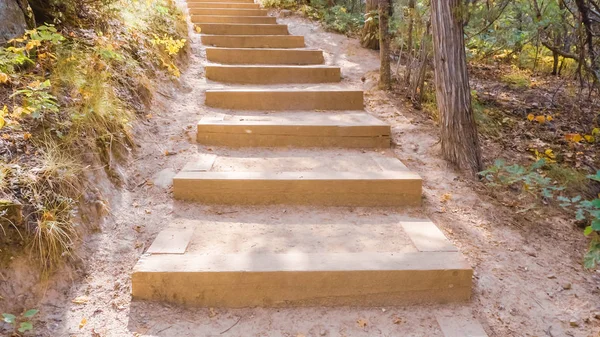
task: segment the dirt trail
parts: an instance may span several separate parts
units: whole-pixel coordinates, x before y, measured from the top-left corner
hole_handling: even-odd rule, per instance
[[[600,309],[598,300],[599,274],[584,272],[580,266],[582,241],[580,232],[558,219],[549,219],[544,223],[531,223],[524,215],[510,214],[510,210],[488,198],[476,185],[450,169],[439,157],[435,128],[430,121],[393,102],[399,101],[395,97],[375,89],[378,54],[361,48],[356,40],[323,31],[318,24],[294,16],[278,20],[290,25],[291,34],[306,36],[307,46],[325,50],[327,63],[341,66],[345,83],[364,88],[368,111],[393,125],[396,155],[411,169],[422,175],[424,182],[425,212],[463,252],[475,269],[476,277],[473,301],[459,305],[386,308],[212,309],[185,308],[157,303],[132,302],[130,294],[130,273],[138,259],[159,231],[176,218],[200,219],[237,216],[249,221],[288,212],[302,218],[319,212],[333,218],[342,214],[352,220],[383,216],[397,209],[347,208],[205,206],[173,200],[168,183],[171,177],[198,153],[227,151],[199,146],[194,141],[194,126],[201,116],[212,113],[203,105],[205,89],[211,86],[203,77],[204,50],[198,34],[190,35],[191,57],[189,68],[183,73],[180,86],[175,88],[163,87],[151,112],[152,118],[137,127],[136,136],[139,146],[135,160],[123,174],[127,179],[126,188],[111,196],[112,213],[98,233],[86,239],[81,254],[85,263],[85,277],[75,282],[67,293],[49,293],[42,306],[37,331],[44,336],[442,336],[434,315],[475,315],[491,336],[598,336],[600,328],[598,319],[584,320]]]

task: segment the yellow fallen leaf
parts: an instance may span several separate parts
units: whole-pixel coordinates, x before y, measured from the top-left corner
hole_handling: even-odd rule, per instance
[[[365,319],[358,319],[357,322],[358,327],[363,328],[367,327],[368,323]]]
[[[585,140],[589,143],[594,143],[595,141],[595,137],[591,135],[584,135]]]
[[[6,122],[4,117],[8,114],[8,109],[6,105],[5,104],[2,110],[0,110],[0,128],[1,130],[4,126]]]
[[[451,200],[452,196],[451,193],[446,193],[442,195],[440,199],[442,203],[443,202],[446,202],[450,200]]]
[[[552,121],[553,119],[553,117],[549,115],[549,116],[546,117],[547,122],[548,121]]]
[[[72,300],[72,303],[77,304],[84,304],[88,302],[89,301],[89,297],[87,296],[79,296]]]
[[[79,325],[79,329],[81,329],[87,324],[87,320],[84,316],[84,319],[83,317]]]
[[[7,83],[9,81],[9,77],[6,73],[0,72],[0,84]]]
[[[565,135],[565,139],[568,141],[576,143],[580,142],[582,140],[582,136],[581,135],[577,133],[578,134],[567,134]]]
[[[535,118],[536,117],[532,114],[529,114],[527,117],[527,118],[529,121],[533,121]]]
[[[219,314],[215,311],[215,309],[211,307],[210,309],[209,307],[209,315],[208,313],[209,318],[213,318]]]
[[[594,128],[591,133],[594,137],[595,136],[600,134],[600,128]]]
[[[546,149],[544,153],[546,154],[546,156],[552,159],[556,158],[556,155],[554,154],[552,149]]]
[[[536,115],[535,120],[539,123],[544,123],[546,120],[545,116],[541,115],[537,116]]]
[[[201,27],[197,26],[195,26],[195,29],[196,33],[201,33]]]
[[[28,132],[23,135],[24,140],[27,140],[31,138],[32,137],[31,133]]]

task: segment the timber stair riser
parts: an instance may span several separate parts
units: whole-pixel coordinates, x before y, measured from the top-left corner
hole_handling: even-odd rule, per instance
[[[259,35],[202,35],[201,39],[203,44],[209,46],[232,48],[303,48],[305,44],[303,36],[282,35],[267,35],[263,36]]]
[[[226,64],[260,64],[283,65],[316,65],[324,63],[323,52],[318,50],[273,49],[254,49],[232,48],[206,48],[207,59],[211,62]]]
[[[198,24],[201,29],[202,33],[210,35],[289,35],[287,25],[271,24],[236,24],[216,23]]]
[[[187,8],[194,9],[221,9],[225,8],[236,9],[260,9],[260,5],[252,3],[231,3],[217,2],[215,3],[189,3]]]
[[[191,18],[192,23],[198,24],[207,23],[228,23],[251,24],[276,24],[276,17],[260,16],[232,16],[202,15],[192,15]]]
[[[232,16],[267,16],[268,11],[263,9],[234,9],[220,8],[222,9],[216,8],[190,8],[188,12],[192,15],[209,15]]]
[[[428,253],[399,254],[371,253],[313,254],[296,257],[292,254],[248,254],[183,256],[172,254],[143,257],[132,275],[133,297],[137,299],[169,302],[191,306],[239,308],[248,307],[343,306],[386,306],[464,301],[471,297],[472,271],[458,252],[433,252]],[[161,270],[153,270],[158,265]],[[364,269],[365,264],[371,267]]]
[[[254,0],[194,0],[192,1],[187,1],[188,6],[191,5],[199,3],[254,3]]]
[[[321,90],[317,91],[301,90],[291,90],[287,91],[281,90],[266,91],[252,90],[247,91],[241,90],[207,90],[205,104],[210,107],[226,109],[275,111],[294,110],[363,110],[363,91],[347,91],[343,90],[335,91],[331,91]]]
[[[299,118],[272,116],[227,116],[203,118],[197,125],[197,142],[205,145],[235,147],[335,147],[358,148],[389,148],[391,128],[370,115],[358,113],[343,114],[332,120],[329,114],[313,113],[299,113]]]
[[[206,74],[206,78],[210,80],[227,83],[250,84],[273,84],[296,83],[324,83],[339,82],[341,79],[340,68],[336,67],[321,67],[299,66],[211,66],[205,66]]]
[[[299,172],[283,172],[279,174],[265,174],[258,172],[180,172],[173,180],[173,191],[175,199],[196,201],[207,204],[256,205],[285,204],[330,206],[419,206],[421,202],[421,195],[422,183],[420,177],[414,174],[399,172],[378,175],[368,174],[352,174],[343,172],[325,173]]]

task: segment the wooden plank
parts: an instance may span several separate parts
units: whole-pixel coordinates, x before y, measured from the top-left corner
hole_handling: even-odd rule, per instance
[[[205,34],[220,35],[289,35],[288,29],[287,25],[279,24],[251,24],[229,23],[203,23],[198,25],[201,29],[201,33]]]
[[[403,228],[419,251],[426,252],[454,252],[459,250],[451,243],[437,227],[435,224],[430,221],[425,220],[423,221],[402,221],[401,224]]]
[[[197,160],[188,163],[183,167],[182,171],[187,172],[206,172],[210,171],[217,157],[216,155],[212,154],[200,154]]]
[[[210,15],[191,15],[191,21],[196,24],[203,23],[236,23],[259,24],[276,24],[276,18],[268,16],[242,16]]]
[[[188,305],[224,307],[249,307],[258,306],[267,307],[290,306],[377,306],[469,300],[471,294],[472,270],[459,253],[363,253],[324,253],[314,254],[298,253],[276,254],[269,253],[257,254],[216,254],[156,255],[143,257],[135,268],[132,277],[133,298],[138,299],[173,302]]]
[[[323,66],[295,66],[291,65],[287,66],[253,65],[205,65],[206,78],[210,80],[227,83],[246,84],[276,84],[299,83],[326,83],[339,82],[341,79],[341,70],[339,67]]]
[[[268,10],[262,9],[243,9],[221,8],[191,8],[187,11],[189,11],[190,15],[215,15],[238,16],[268,16]]]
[[[194,230],[190,228],[169,228],[160,232],[151,245],[147,252],[153,254],[184,254],[192,237]]]
[[[302,65],[322,64],[324,61],[323,51],[319,50],[285,49],[272,49],[258,48],[254,49],[244,48],[206,48],[207,58],[210,62],[229,64],[279,64]]]
[[[201,40],[204,45],[210,45],[218,47],[245,48],[303,48],[305,45],[304,36],[283,35],[206,35],[202,35]]]
[[[419,176],[411,172],[365,172],[361,173],[347,172],[181,172],[173,179],[173,190],[175,198],[185,200],[194,200],[214,204],[244,204],[253,205],[276,204],[293,204],[335,206],[401,206],[406,205],[417,206],[421,204],[421,194],[422,182]]]
[[[206,105],[211,107],[227,109],[252,110],[261,110],[265,111],[282,110],[362,110],[364,105],[363,100],[363,92],[354,90],[244,90],[242,89],[238,90],[233,89],[229,90],[206,90]]]

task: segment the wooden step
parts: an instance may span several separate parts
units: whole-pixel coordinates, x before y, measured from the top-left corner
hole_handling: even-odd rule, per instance
[[[339,82],[341,79],[340,68],[328,66],[280,66],[258,65],[205,65],[206,79],[220,82],[242,84],[273,84],[296,83],[324,83]]]
[[[188,5],[190,4],[203,3],[248,3],[254,3],[254,0],[190,0],[192,1],[187,1]]]
[[[311,65],[322,64],[324,61],[323,52],[319,50],[287,49],[271,49],[259,48],[255,49],[233,48],[209,48],[206,48],[207,61],[226,64],[276,64],[299,65]]]
[[[328,306],[393,306],[420,303],[463,301],[470,298],[472,271],[459,252],[426,252],[400,254],[360,253],[316,254],[305,253],[272,254],[201,254],[195,255],[159,254],[142,257],[132,273],[132,291],[134,299],[167,302],[206,307],[225,307],[232,308],[257,307]]]
[[[367,216],[344,214],[334,218],[327,211],[311,211],[300,215],[295,212],[282,212],[274,216],[270,213],[253,213],[250,221],[215,214],[206,219],[199,220],[177,219],[159,234],[134,269],[132,277],[132,292],[135,299],[169,302],[192,306],[225,307],[340,306],[394,306],[420,303],[462,301],[470,299],[472,283],[472,270],[456,248],[429,219],[414,218],[400,213],[372,213]]]
[[[189,8],[189,15],[213,15],[236,16],[267,16],[269,10],[261,9],[234,9],[220,8],[222,9],[216,8]]]
[[[202,35],[202,44],[211,46],[233,48],[301,48],[305,46],[304,40],[304,36],[280,35],[267,35],[263,36],[257,35]]]
[[[202,118],[197,126],[197,141],[204,145],[236,147],[336,147],[359,148],[390,148],[390,126],[369,114],[358,112],[354,112],[331,114],[306,112],[301,113],[268,115],[248,115],[240,116],[222,115]]]
[[[227,109],[272,111],[277,110],[363,110],[363,92],[352,90],[317,90],[287,89],[276,90],[224,89],[222,90],[207,90],[205,104],[210,107]]]
[[[259,9],[261,5],[254,3],[239,3],[217,2],[197,2],[193,3],[188,3],[188,8],[208,8],[217,9],[224,8],[247,9]]]
[[[345,154],[333,157],[314,155],[310,157],[288,157],[270,153],[264,157],[231,156],[215,157],[212,166],[204,160],[199,164],[195,162],[191,163],[175,176],[173,182],[173,194],[176,199],[197,201],[209,204],[236,204],[253,205],[292,204],[330,206],[418,206],[421,202],[421,179],[418,174],[409,171],[399,160],[381,155],[363,155],[353,156]],[[203,167],[200,171],[195,167]]]
[[[228,16],[206,15],[192,15],[191,18],[192,23],[198,24],[205,23],[229,23],[252,24],[274,24],[277,22],[276,17],[264,16]]]
[[[223,23],[206,23],[202,24],[198,24],[203,34],[218,35],[289,35],[288,29],[287,25],[273,24],[243,24],[235,23],[237,24]]]

